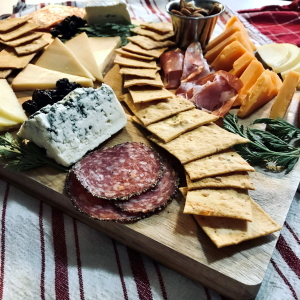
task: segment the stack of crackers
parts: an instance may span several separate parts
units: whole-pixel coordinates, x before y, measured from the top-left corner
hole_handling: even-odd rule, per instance
[[[164,85],[159,72],[160,68],[157,64],[156,60],[167,50],[169,46],[173,46],[175,43],[169,40],[174,34],[171,23],[153,23],[149,24],[142,24],[138,27],[131,29],[137,36],[128,37],[129,43],[120,49],[115,50],[117,53],[114,63],[121,65],[120,73],[124,75],[124,87],[128,89],[135,104],[160,99],[167,99],[173,95],[168,90],[164,89]]]
[[[30,22],[28,18],[12,18],[5,20],[0,20],[0,51],[0,78],[5,78],[11,73],[13,69],[21,69],[25,67],[30,62],[37,52],[49,44],[42,38],[43,34],[42,32],[33,32],[39,26],[31,22]]]
[[[166,150],[178,159],[183,166],[186,174],[187,187],[181,190],[186,198],[184,213],[193,214],[200,225],[218,248],[239,243],[243,241],[272,233],[282,228],[248,195],[248,190],[253,190],[254,186],[248,173],[256,170],[231,148],[234,145],[248,142],[248,140],[222,129],[214,123],[218,117],[195,108],[194,104],[183,98],[175,96],[166,99],[139,103],[134,102],[131,94],[127,93],[122,98],[134,115],[131,119],[152,133],[148,138],[155,143]]]

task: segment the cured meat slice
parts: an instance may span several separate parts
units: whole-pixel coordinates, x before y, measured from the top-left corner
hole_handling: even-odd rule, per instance
[[[210,73],[210,68],[203,56],[201,46],[199,42],[195,42],[191,44],[190,44],[188,48],[186,50],[184,60],[183,71],[181,79],[181,83],[187,82],[193,80],[198,79]]]
[[[167,81],[167,86],[166,84],[165,88],[170,89],[175,89],[179,87],[180,83],[180,79],[182,75],[183,68],[184,54],[181,50],[177,50],[173,51],[169,51],[162,54],[160,58],[160,63]]]
[[[88,193],[78,180],[75,175],[73,171],[70,171],[66,183],[66,188],[67,192],[71,199],[74,206],[80,211],[88,215],[93,218],[106,221],[111,220],[121,222],[131,222],[136,221],[146,216],[138,213],[130,213],[122,211],[112,204],[107,200],[93,196],[92,194]]]
[[[164,162],[163,165],[163,173],[161,178],[158,183],[154,188],[147,191],[139,195],[133,196],[127,201],[114,201],[115,205],[125,211],[135,213],[141,212],[144,213],[152,212],[156,210],[159,210],[166,206],[174,197],[177,191],[178,181],[178,177],[176,173],[172,167],[168,163]]]
[[[159,155],[152,149],[144,144],[135,142],[129,142],[127,143],[119,144],[113,147],[95,151],[86,156],[80,161],[74,165],[73,170],[81,184],[93,195],[97,197],[114,200],[125,200],[134,195],[139,194],[155,186],[160,178],[162,171],[161,161]]]

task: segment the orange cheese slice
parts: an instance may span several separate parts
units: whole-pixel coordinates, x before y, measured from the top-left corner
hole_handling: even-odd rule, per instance
[[[238,41],[234,41],[225,47],[211,64],[211,65],[216,71],[220,70],[224,70],[229,72],[232,68],[235,61],[245,53],[247,52],[247,51],[243,45],[239,42]]]
[[[252,60],[257,60],[254,55],[248,52],[245,53],[233,63],[233,67],[230,73],[238,77],[240,77],[249,65],[250,64]]]
[[[246,69],[240,77],[240,79],[243,83],[243,87],[239,90],[237,99],[234,103],[234,106],[238,106],[243,104],[244,100],[246,97],[249,90],[255,83],[259,77],[264,71],[264,69],[261,63],[256,60],[252,60]]]
[[[242,33],[240,32],[236,32],[230,36],[210,50],[206,52],[205,56],[204,56],[208,63],[211,63],[226,46],[235,41],[237,41],[241,43],[245,48],[245,49],[251,53],[253,52],[252,49],[253,48],[250,48],[248,44],[245,40]]]
[[[270,118],[277,119],[277,117],[283,118],[290,104],[294,94],[300,78],[300,74],[293,71],[289,71],[286,76],[279,90],[271,109]]]
[[[255,83],[251,88],[248,93],[241,106],[237,113],[238,117],[242,118],[247,116],[257,109],[262,106],[268,102],[273,98],[272,96],[272,92],[273,86],[272,79],[269,73],[270,72],[263,71],[260,76]]]

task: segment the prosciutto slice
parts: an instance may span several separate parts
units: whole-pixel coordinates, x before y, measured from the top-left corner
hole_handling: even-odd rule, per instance
[[[181,83],[183,83],[196,80],[210,73],[210,68],[203,56],[201,46],[199,42],[195,42],[191,44],[190,44],[188,48],[186,50],[184,60],[182,77],[181,78]]]
[[[180,83],[180,79],[182,75],[183,69],[184,54],[182,50],[178,49],[174,50],[176,51],[169,51],[162,54],[160,58],[160,62],[167,81],[167,85],[165,87],[168,89],[175,89],[179,87]]]

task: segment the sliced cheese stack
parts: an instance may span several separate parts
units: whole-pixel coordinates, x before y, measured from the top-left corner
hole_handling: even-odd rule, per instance
[[[120,45],[120,37],[104,38],[88,38],[85,32],[63,44],[57,37],[44,52],[36,62],[35,65],[30,64],[16,76],[12,83],[13,89],[17,91],[23,90],[44,89],[54,89],[56,85],[56,81],[63,78],[67,78],[71,82],[76,82],[85,87],[93,87],[93,80],[103,81],[103,71],[114,53],[114,49]]]
[[[43,32],[34,32],[34,30],[38,28],[38,25],[28,21],[28,18],[11,18],[9,19],[0,21],[0,45],[4,45],[3,46],[0,53],[0,78],[5,78],[15,69],[21,69],[25,67],[32,59],[38,52],[48,45],[47,41],[43,39]]]
[[[280,79],[276,73],[264,69],[263,65],[258,61],[253,52],[256,48],[249,38],[247,31],[241,21],[234,15],[227,23],[224,30],[220,35],[210,42],[206,48],[206,52],[205,57],[215,70],[223,70],[227,71],[241,79],[243,86],[239,91],[233,106],[241,106],[237,114],[241,118],[246,117],[254,111],[268,102],[276,96],[282,83]]]
[[[16,96],[6,80],[4,79],[0,79],[0,91],[1,89],[0,98],[0,131],[5,130],[17,127],[23,122],[27,119],[27,117],[22,108]]]
[[[124,88],[128,88],[134,103],[139,103],[148,102],[170,98],[174,95],[167,90],[166,90],[162,81],[156,61],[167,48],[167,47],[175,44],[167,39],[173,36],[172,25],[169,23],[157,23],[153,24],[145,24],[131,30],[138,35],[128,38],[131,42],[120,49],[116,50],[117,54],[114,62],[122,67],[119,72],[125,76],[124,84]]]

